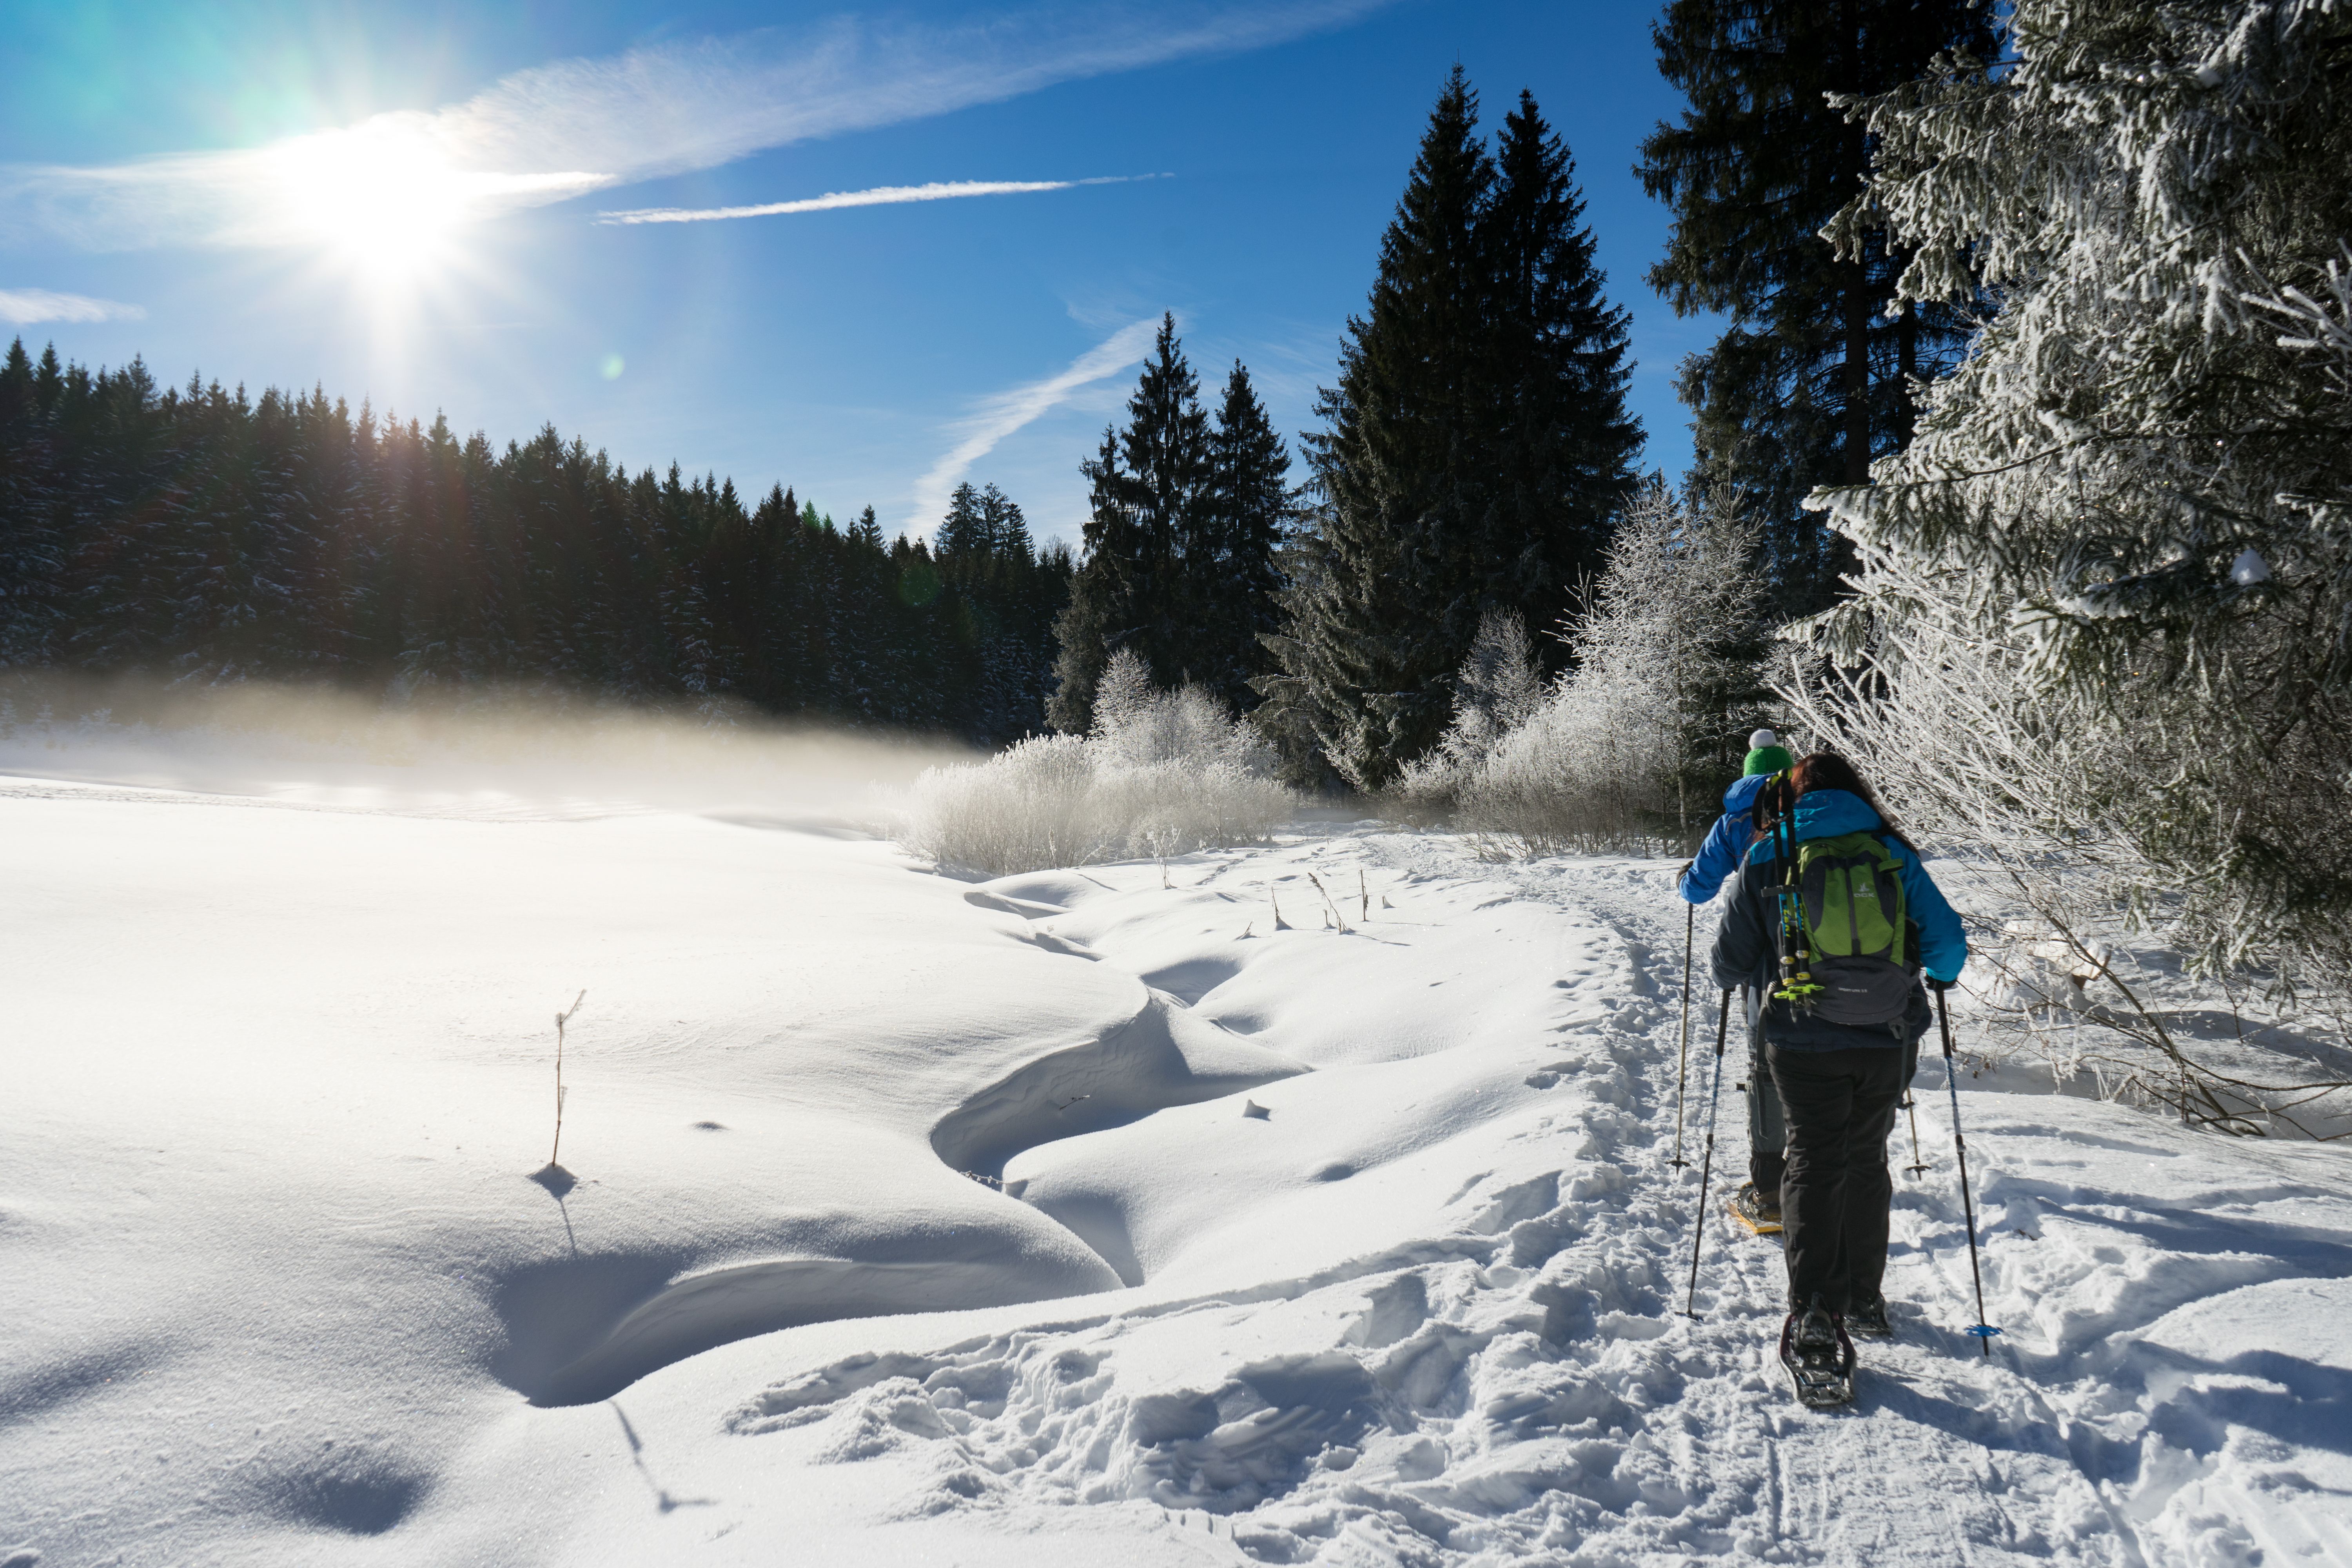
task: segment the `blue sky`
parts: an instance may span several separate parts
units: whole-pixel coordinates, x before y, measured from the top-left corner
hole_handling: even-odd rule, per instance
[[[94,364],[143,355],[159,378],[304,386],[514,439],[550,423],[627,463],[716,472],[755,492],[780,479],[840,518],[871,502],[891,531],[926,531],[955,479],[998,482],[1047,534],[1076,539],[1086,496],[1076,468],[1129,393],[1150,322],[1172,310],[1211,397],[1234,358],[1246,362],[1293,447],[1372,276],[1378,246],[1444,74],[1459,59],[1483,97],[1489,129],[1526,86],[1576,157],[1612,297],[1633,311],[1633,405],[1650,436],[1646,464],[1678,475],[1690,452],[1674,369],[1714,328],[1675,317],[1641,281],[1668,227],[1630,172],[1640,137],[1679,106],[1654,67],[1645,6],[1532,0],[887,7],[619,4],[0,4],[0,328]],[[880,189],[1115,181],[734,218],[619,223],[602,214],[748,207]]]

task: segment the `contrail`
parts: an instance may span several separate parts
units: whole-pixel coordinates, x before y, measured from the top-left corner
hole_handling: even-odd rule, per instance
[[[596,221],[604,225],[681,223],[783,216],[854,207],[925,202],[956,198],[1035,193],[1165,177],[1147,174],[1055,181],[967,181],[929,183],[919,185],[885,186],[853,192],[830,193],[815,197],[761,205],[709,208],[649,208],[601,212]]]
[[[100,251],[163,245],[275,246],[314,237],[304,210],[319,184],[389,178],[394,196],[470,221],[571,199],[589,192],[722,165],[757,152],[1003,101],[1058,84],[1177,61],[1243,53],[1351,25],[1399,0],[1049,0],[938,25],[852,17],[646,46],[604,58],[551,61],[499,79],[461,102],[382,113],[341,129],[309,132],[248,150],[182,152],[94,168],[0,164],[0,241],[34,234]]]
[[[1076,389],[1121,371],[1148,354],[1160,324],[1156,318],[1143,318],[1126,326],[1052,377],[1003,391],[984,400],[978,412],[956,425],[962,437],[916,484],[912,500],[919,530],[927,530],[944,511],[950,493],[975,462],[1008,437],[1066,400]]]

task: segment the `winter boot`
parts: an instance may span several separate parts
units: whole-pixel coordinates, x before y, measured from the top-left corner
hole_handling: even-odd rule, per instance
[[[1886,1302],[1883,1296],[1875,1296],[1866,1300],[1857,1300],[1851,1305],[1843,1319],[1845,1329],[1854,1337],[1874,1340],[1891,1340],[1895,1337]]]
[[[1778,1192],[1764,1193],[1752,1183],[1745,1183],[1736,1191],[1727,1203],[1727,1209],[1732,1217],[1758,1236],[1780,1235],[1783,1229]]]
[[[1840,1321],[1817,1301],[1804,1310],[1789,1313],[1780,1338],[1780,1359],[1792,1382],[1797,1397],[1807,1408],[1827,1409],[1853,1403],[1855,1352]]]

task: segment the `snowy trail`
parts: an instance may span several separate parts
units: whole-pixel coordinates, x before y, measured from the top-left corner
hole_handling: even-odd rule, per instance
[[[0,1351],[0,1562],[86,1563],[965,1563],[1666,1564],[1700,1561],[2152,1564],[2352,1560],[2352,1168],[2342,1147],[2231,1142],[2095,1101],[1962,1088],[1998,1349],[1979,1360],[1941,1078],[1920,1077],[1925,1177],[1898,1183],[1890,1288],[1903,1340],[1864,1349],[1861,1406],[1829,1417],[1799,1411],[1772,1361],[1781,1256],[1719,1217],[1746,1155],[1738,1039],[1727,1061],[1698,1310],[1682,1319],[1715,1018],[1704,991],[1694,1004],[1686,1171],[1671,1169],[1684,922],[1663,862],[1605,858],[1492,866],[1447,836],[1318,827],[1262,848],[964,885],[866,840],[648,813],[478,821],[36,784],[0,787],[0,826],[28,918],[9,928],[13,1119],[0,1148],[0,1257],[16,1318]],[[563,1152],[580,1184],[560,1196],[525,1178],[546,1156],[546,1007],[585,979]]]
[[[843,1363],[772,1389],[735,1413],[730,1429],[760,1435],[824,1424],[816,1459],[879,1457],[913,1432],[934,1474],[919,1479],[974,1509],[1129,1498],[1232,1517],[1233,1540],[1264,1561],[1660,1561],[1721,1556],[1803,1561],[2129,1563],[2207,1561],[2240,1542],[2305,1552],[2343,1546],[2342,1510],[2298,1520],[2275,1505],[2224,1517],[2197,1506],[2201,1483],[2242,1500],[2246,1480],[2222,1454],[2166,1477],[2163,1436],[2118,1442],[2096,1419],[2117,1414],[2110,1368],[2080,1360],[2101,1338],[2142,1332],[2178,1305],[2264,1273],[2352,1274],[2341,1226],[2316,1231],[2303,1262],[2152,1259],[2118,1306],[2042,1348],[2027,1292],[2003,1288],[2048,1210],[2024,1198],[2000,1137],[2051,1137],[2045,1101],[2000,1097],[1978,1130],[1989,1289],[2011,1336],[1990,1361],[1960,1329],[1976,1319],[1937,1069],[1921,1074],[1923,1176],[1899,1187],[1891,1279],[1901,1341],[1866,1347],[1860,1408],[1827,1417],[1795,1408],[1770,1353],[1785,1289],[1779,1249],[1723,1222],[1717,1205],[1744,1168],[1743,1047],[1736,1021],[1727,1061],[1696,1324],[1679,1317],[1712,1058],[1710,995],[1694,997],[1688,1171],[1671,1170],[1682,941],[1664,868],[1635,863],[1578,867],[1578,879],[1464,865],[1457,848],[1384,837],[1310,847],[1302,865],[1364,862],[1429,881],[1496,880],[1610,939],[1619,960],[1592,1012],[1565,1026],[1524,1081],[1582,1093],[1569,1122],[1505,1134],[1544,1145],[1523,1179],[1482,1189],[1478,1212],[1351,1266],[921,1354]],[[1162,1387],[1122,1375],[1120,1356],[1152,1362],[1155,1335],[1189,1343],[1268,1328],[1268,1302],[1296,1329],[1280,1351]],[[2065,1101],[2060,1117],[2118,1122],[2126,1138],[2069,1128],[2069,1140],[2175,1157],[2188,1152],[2125,1112]],[[1088,1214],[1048,1182],[1030,1197],[1087,1236]],[[2101,1238],[2081,1255],[2109,1269],[2123,1258]],[[1023,900],[1024,913],[1051,921],[1056,906]],[[1195,886],[1246,874],[1235,860]]]

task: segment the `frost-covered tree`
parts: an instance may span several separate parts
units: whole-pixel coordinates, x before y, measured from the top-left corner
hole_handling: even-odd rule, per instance
[[[1524,723],[1541,706],[1547,684],[1523,619],[1513,610],[1496,609],[1487,612],[1455,677],[1453,719],[1435,749],[1406,765],[1398,778],[1398,793],[1409,801],[1425,805],[1451,805],[1461,782],[1473,775],[1497,744],[1513,729]]]
[[[1849,562],[1829,531],[1799,504],[1814,485],[1864,480],[1872,458],[1899,448],[1912,429],[1911,380],[1937,374],[1955,357],[1968,325],[1965,315],[1939,299],[1884,310],[1906,253],[1866,224],[1842,255],[1817,233],[1851,198],[1871,163],[1870,132],[1831,104],[1829,95],[1884,92],[1921,76],[1946,49],[1989,55],[1990,0],[1671,0],[1653,29],[1661,73],[1686,97],[1688,109],[1644,140],[1639,174],[1650,194],[1670,204],[1675,221],[1665,256],[1650,270],[1650,281],[1680,313],[1714,312],[1728,319],[1713,345],[1685,361],[1677,390],[1692,410],[1701,482],[1735,484],[1767,532],[1767,566],[1789,614],[1822,608]]]
[[[1589,602],[1564,628],[1578,661],[1531,700],[1509,626],[1491,624],[1457,676],[1455,718],[1436,754],[1406,771],[1404,792],[1428,804],[1453,804],[1460,825],[1532,852],[1685,837],[1708,823],[1711,791],[1723,781],[1726,747],[1756,721],[1767,586],[1753,570],[1759,531],[1741,518],[1728,489],[1685,500],[1654,482],[1629,508]]]
[[[1905,300],[1954,302],[1989,289],[1999,306],[1956,374],[1933,389],[1911,447],[1874,467],[1870,483],[1815,498],[1861,552],[1860,597],[1822,628],[1865,672],[1841,721],[1905,804],[1988,839],[2128,848],[2135,889],[2204,962],[2303,962],[2343,982],[2352,966],[2352,9],[2336,0],[2019,0],[2006,25],[2013,64],[1990,78],[1961,72],[1887,94],[1854,110],[1880,147],[1878,173],[1830,231],[1849,255],[1879,225],[1913,253],[1899,286]]]

